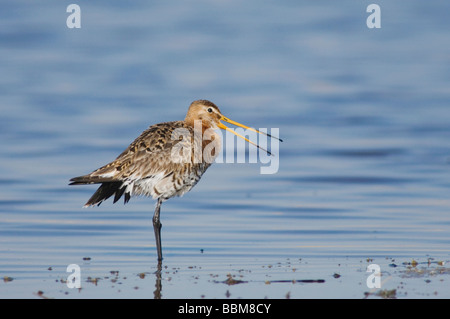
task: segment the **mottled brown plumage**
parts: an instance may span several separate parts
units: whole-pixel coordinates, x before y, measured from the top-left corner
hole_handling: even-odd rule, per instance
[[[221,146],[220,135],[213,131],[219,128],[227,130],[247,140],[222,124],[221,120],[249,129],[260,132],[233,121],[223,116],[215,104],[206,100],[199,100],[193,102],[190,106],[184,121],[178,121],[162,123],[151,126],[137,138],[113,161],[86,175],[72,178],[70,185],[91,184],[102,184],[87,202],[84,207],[99,205],[108,198],[114,195],[114,204],[124,195],[124,203],[128,202],[132,196],[139,195],[150,196],[157,200],[153,222],[158,252],[158,260],[162,259],[160,236],[161,224],[159,220],[160,207],[163,201],[175,196],[181,196],[194,187],[203,174],[212,163],[218,154]]]
[[[211,163],[204,162],[196,163],[192,160],[179,163],[172,160],[173,154],[171,154],[175,146],[186,149],[192,149],[188,143],[199,143],[194,137],[194,129],[181,121],[157,124],[152,126],[141,134],[132,144],[113,161],[87,175],[71,179],[71,185],[80,184],[105,183],[115,183],[116,190],[112,195],[109,191],[102,197],[94,194],[85,206],[99,205],[109,197],[115,194],[114,203],[125,193],[125,203],[129,200],[131,195],[146,195],[157,199],[161,197],[163,201],[176,195],[180,196],[191,189]],[[177,128],[189,133],[189,135],[184,136],[182,140],[172,140],[172,135]]]
[[[204,140],[203,136],[206,130],[213,127],[217,127],[220,111],[213,103],[203,100],[192,102],[184,121],[167,122],[154,125],[146,130],[134,141],[113,161],[87,175],[73,178],[70,185],[102,183],[99,189],[86,203],[85,207],[99,205],[114,194],[114,204],[124,194],[125,204],[134,195],[146,195],[164,201],[174,196],[181,196],[192,188],[198,181],[217,155],[220,144],[220,139],[216,133],[210,140]],[[215,143],[214,151],[211,157],[205,156],[194,158],[194,150],[202,150],[210,143]],[[183,151],[189,150],[191,154],[185,158],[177,157],[176,150]],[[208,108],[212,108],[215,112],[213,117],[209,115]],[[196,120],[201,120],[196,127],[195,123]]]

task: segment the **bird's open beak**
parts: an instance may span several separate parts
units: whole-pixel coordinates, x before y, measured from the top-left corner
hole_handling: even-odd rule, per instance
[[[274,137],[269,134],[262,132],[259,131],[255,129],[239,123],[229,119],[222,115],[223,116],[219,119],[221,120],[240,127],[253,131],[257,133],[265,135],[269,137],[274,138],[282,142],[282,140],[276,137]],[[269,155],[273,155],[270,152],[261,147],[255,143],[249,140],[243,136],[226,126],[223,123],[219,122],[218,127],[222,129],[226,130],[230,132],[261,149],[268,153]]]

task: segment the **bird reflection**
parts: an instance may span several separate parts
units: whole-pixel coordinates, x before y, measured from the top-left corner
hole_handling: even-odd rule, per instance
[[[157,269],[155,272],[155,288],[156,288],[154,292],[154,299],[161,299],[162,283],[161,276],[162,266],[162,262],[160,259],[157,264]]]

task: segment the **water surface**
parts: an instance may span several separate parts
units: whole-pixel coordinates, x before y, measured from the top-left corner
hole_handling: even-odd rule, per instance
[[[382,10],[382,29],[367,29],[367,3],[350,1],[312,3],[295,1],[237,1],[154,3],[138,1],[125,5],[121,1],[78,2],[82,10],[82,29],[67,29],[67,3],[15,1],[3,4],[0,16],[0,126],[2,151],[0,155],[0,278],[0,297],[5,298],[308,298],[383,298],[379,292],[396,290],[396,298],[449,298],[448,263],[450,256],[450,115],[449,106],[450,24],[447,18],[449,3],[427,4],[417,1],[377,1]],[[159,279],[151,219],[155,202],[146,198],[133,198],[127,206],[106,202],[96,209],[81,209],[96,187],[68,187],[69,178],[87,173],[114,159],[129,143],[151,124],[184,118],[189,103],[198,98],[213,100],[229,118],[259,128],[277,128],[285,142],[280,145],[278,172],[270,175],[259,174],[261,163],[215,163],[188,195],[165,202],[162,208],[163,263]],[[65,282],[69,263],[81,266],[82,290],[69,289]],[[368,265],[374,263],[381,267],[383,288],[371,290],[366,284]],[[241,283],[229,285],[230,276]]]

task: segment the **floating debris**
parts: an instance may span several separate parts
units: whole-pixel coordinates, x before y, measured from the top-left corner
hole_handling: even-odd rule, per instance
[[[396,299],[396,289],[390,289],[392,290],[384,289],[386,290],[382,290],[375,292],[377,293],[370,292],[366,292],[364,293],[364,297],[367,298],[370,296],[376,296],[380,297],[384,299]]]
[[[228,285],[233,285],[243,283],[247,283],[247,281],[240,280],[234,279],[232,275],[231,274],[227,274],[227,278],[228,277],[225,281],[222,282]]]
[[[407,278],[416,278],[430,276],[442,275],[446,275],[450,274],[450,268],[446,267],[439,266],[435,268],[423,267],[408,267],[406,270],[399,272],[403,275],[400,277]]]
[[[41,298],[46,299],[52,299],[49,297],[45,296],[43,291],[40,290],[36,293],[32,293],[35,295]]]
[[[97,284],[100,279],[101,278],[96,278],[88,277],[86,281],[87,282],[89,282],[95,284],[97,287]]]
[[[7,283],[5,282],[9,282],[13,281],[13,278],[8,276],[4,276],[3,279],[4,282]]]
[[[142,273],[139,273],[138,276],[140,279],[144,279],[146,275],[143,271]]]
[[[380,290],[380,291],[376,293],[376,295],[381,297],[385,299],[395,299],[396,297],[396,289],[392,289],[390,290],[386,289],[384,290]]]
[[[290,280],[272,280],[268,282],[273,283],[323,283],[326,281],[323,279],[302,279],[296,280],[298,279],[294,279]]]

